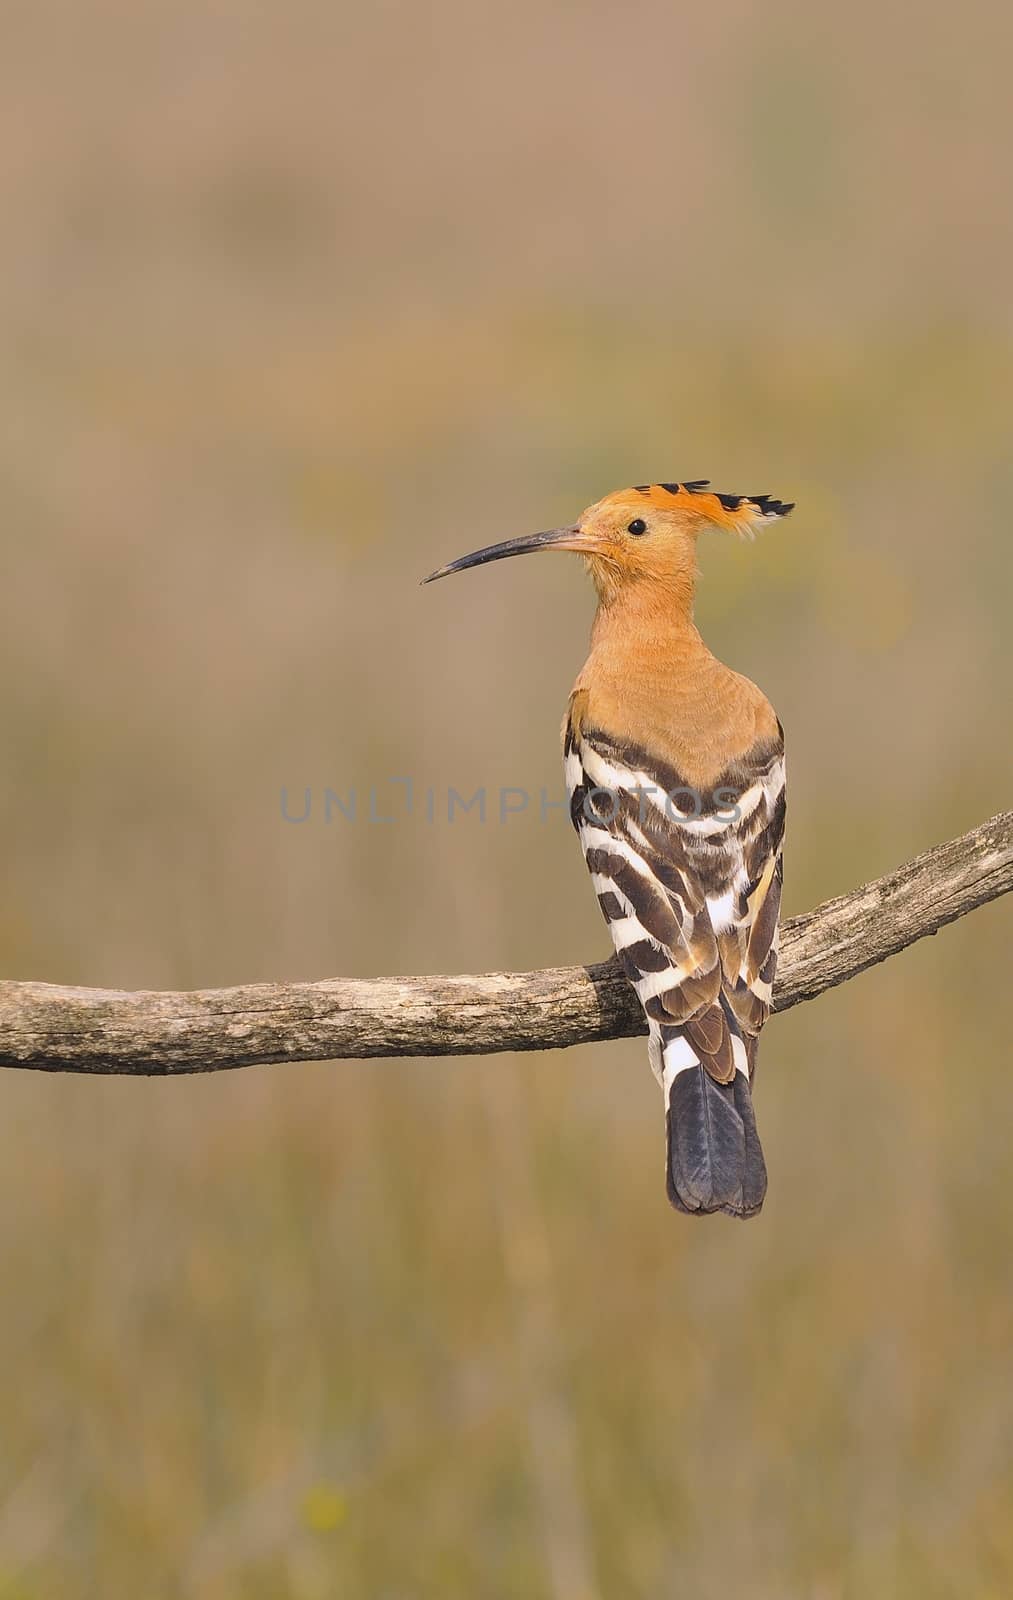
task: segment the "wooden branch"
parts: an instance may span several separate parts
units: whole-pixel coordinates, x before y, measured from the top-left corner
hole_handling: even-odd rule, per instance
[[[269,1062],[392,1056],[437,1056],[551,1048],[642,1034],[646,1031],[638,1002],[614,960],[586,967],[482,975],[330,980],[313,983],[270,983],[188,993],[103,991],[28,982],[0,982],[0,1066],[106,1074],[160,1075],[211,1071]],[[813,998],[1013,888],[1013,817],[1013,811],[1000,814],[963,836],[926,852],[895,871],[785,924],[775,998],[778,1011]]]

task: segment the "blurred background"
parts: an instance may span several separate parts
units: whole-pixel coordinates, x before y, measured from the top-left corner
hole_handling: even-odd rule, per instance
[[[609,943],[564,814],[496,816],[500,785],[562,797],[557,731],[590,624],[592,593],[576,561],[516,562],[420,592],[420,576],[476,545],[565,521],[613,487],[675,477],[798,500],[796,515],[751,546],[703,542],[699,619],[711,646],[766,687],[787,726],[791,766],[786,892],[789,915],[873,876],[1008,805],[1013,359],[1011,24],[999,3],[889,5],[504,4],[14,0],[6,9],[0,83],[0,395],[2,975],[120,988],[563,964],[601,958]],[[330,1600],[331,1596],[823,1600],[1006,1596],[1013,1591],[1013,1323],[1008,906],[991,906],[849,985],[772,1022],[762,1049],[757,1104],[772,1180],[761,1220],[688,1224],[664,1200],[662,1108],[641,1041],[522,1058],[279,1066],[177,1081],[91,1081],[5,1071],[0,1089],[0,1600]],[[445,818],[448,787],[490,794],[489,813]],[[359,796],[356,822],[322,809],[326,789]]]

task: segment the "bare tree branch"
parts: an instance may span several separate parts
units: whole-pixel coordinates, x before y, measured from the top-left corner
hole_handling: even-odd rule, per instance
[[[270,1062],[393,1056],[436,1056],[550,1048],[638,1035],[646,1031],[637,999],[613,960],[585,967],[481,975],[329,980],[312,983],[270,983],[194,992],[103,991],[29,982],[0,982],[0,1066],[105,1074],[160,1075],[212,1071]],[[778,1011],[809,1000],[1013,888],[1013,812],[1008,810],[953,841],[928,850],[893,872],[785,924],[775,998]]]

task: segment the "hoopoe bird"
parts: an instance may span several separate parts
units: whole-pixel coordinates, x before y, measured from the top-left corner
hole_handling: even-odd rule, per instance
[[[668,1197],[679,1212],[750,1217],[760,1210],[768,1181],[751,1098],[759,1033],[769,1013],[777,958],[785,803],[784,732],[769,702],[756,684],[715,659],[693,622],[697,537],[708,525],[745,537],[794,509],[766,495],[740,496],[710,492],[706,481],[644,485],[611,494],[587,509],[575,524],[489,546],[439,568],[425,582],[506,557],[542,550],[576,551],[584,557],[599,596],[589,654],[571,693],[563,729],[564,770],[571,816],[620,963],[646,1014],[650,1063],[663,1091],[666,1115]]]

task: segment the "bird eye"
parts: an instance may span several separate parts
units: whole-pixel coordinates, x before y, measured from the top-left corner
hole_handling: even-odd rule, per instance
[[[646,522],[640,518],[632,520],[628,526],[627,530],[631,535],[640,536],[646,533],[647,529]]]

